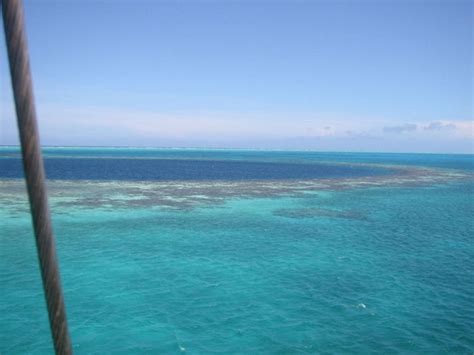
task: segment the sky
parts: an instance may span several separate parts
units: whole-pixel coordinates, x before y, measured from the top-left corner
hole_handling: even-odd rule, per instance
[[[460,0],[294,1],[72,1],[25,0],[25,17],[42,145],[192,147],[282,149],[307,149],[325,151],[371,151],[453,153],[474,153],[473,94],[473,2]],[[0,145],[18,144],[17,132],[4,37],[0,36]]]

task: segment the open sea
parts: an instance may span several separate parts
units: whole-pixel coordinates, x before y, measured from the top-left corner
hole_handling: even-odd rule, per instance
[[[474,354],[474,155],[287,152],[283,151],[125,148],[57,148],[44,148],[50,202],[73,347],[75,354],[247,353],[290,354],[299,353],[338,354]],[[18,147],[0,147],[0,354],[49,354],[53,351]]]

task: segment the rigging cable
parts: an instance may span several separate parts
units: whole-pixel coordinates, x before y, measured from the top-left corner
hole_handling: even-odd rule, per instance
[[[49,318],[50,326],[56,354],[72,354],[71,344],[67,324],[65,307],[58,266],[54,238],[48,205],[43,162],[40,145],[34,101],[31,74],[24,22],[24,14],[21,0],[2,0],[2,7],[3,19],[13,92],[20,138],[24,169],[40,267]]]

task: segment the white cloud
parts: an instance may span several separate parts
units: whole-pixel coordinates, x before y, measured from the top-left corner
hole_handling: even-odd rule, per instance
[[[402,125],[392,126],[387,126],[383,127],[383,131],[389,133],[393,133],[398,134],[406,132],[412,132],[417,130],[418,126],[418,125],[410,123],[406,123]]]
[[[456,129],[456,125],[455,124],[450,122],[446,123],[444,123],[441,121],[434,121],[424,127],[425,130],[435,130],[439,131],[442,130],[449,130]]]

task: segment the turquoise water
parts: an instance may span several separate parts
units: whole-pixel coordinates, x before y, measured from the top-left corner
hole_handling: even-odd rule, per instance
[[[74,159],[89,157],[135,159],[151,153],[148,158],[229,160],[315,164],[322,161],[357,167],[397,167],[394,173],[375,176],[360,174],[304,179],[221,181],[172,181],[50,180],[51,203],[71,334],[76,353],[294,353],[448,353],[471,354],[474,350],[474,183],[473,156],[425,155],[388,155],[378,154],[352,154],[289,152],[140,150],[64,149],[48,150],[45,155]],[[23,184],[21,180],[0,178],[0,285],[0,354],[50,353],[52,348]],[[0,159],[12,159],[14,152],[3,148]]]

